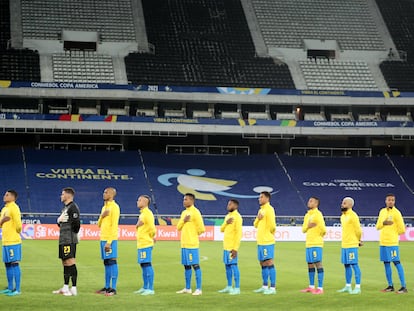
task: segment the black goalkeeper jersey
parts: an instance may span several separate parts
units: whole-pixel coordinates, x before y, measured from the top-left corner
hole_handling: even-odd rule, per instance
[[[78,244],[78,238],[77,234],[80,229],[80,212],[79,208],[75,202],[71,202],[63,207],[62,212],[66,211],[69,217],[67,222],[58,224],[60,228],[59,244]]]

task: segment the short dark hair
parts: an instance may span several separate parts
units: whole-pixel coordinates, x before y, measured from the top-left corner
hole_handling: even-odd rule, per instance
[[[5,192],[7,192],[13,195],[15,200],[17,199],[18,195],[17,191],[13,190],[14,189],[10,189]]]
[[[75,195],[75,190],[71,187],[66,187],[61,190],[64,192],[70,194],[73,196]]]
[[[319,208],[320,200],[319,198],[315,196],[311,196],[310,198],[312,198],[317,201],[317,205]]]
[[[239,205],[239,201],[235,199],[230,199],[229,201],[234,203],[238,208]]]
[[[389,197],[394,197],[395,199],[395,195],[392,193],[388,193],[387,195],[386,193],[386,198]]]
[[[150,196],[146,195],[141,195],[141,197],[143,197],[147,199],[148,201],[148,205],[152,204],[151,203],[151,199]]]
[[[259,194],[262,194],[269,199],[271,198],[271,196],[270,192],[266,191],[263,191]]]
[[[186,193],[184,196],[190,197],[194,202],[195,200],[195,195],[192,193]]]

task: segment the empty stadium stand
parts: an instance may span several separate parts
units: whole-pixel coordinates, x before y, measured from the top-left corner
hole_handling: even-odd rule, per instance
[[[219,1],[189,0],[180,1],[144,0],[143,4],[148,40],[153,47],[152,53],[131,53],[125,58],[128,80],[133,83],[140,84],[153,84],[207,86],[263,87],[284,88],[295,88],[287,66],[282,63],[276,64],[273,59],[256,57],[254,47],[241,4],[239,0]]]
[[[109,186],[113,186],[118,190],[116,199],[120,205],[122,213],[137,213],[136,204],[137,196],[142,193],[149,193],[146,181],[143,174],[138,152],[118,152],[112,153],[102,152],[49,151],[45,150],[24,150],[26,167],[10,174],[11,179],[16,183],[23,184],[26,177],[29,185],[27,192],[30,197],[29,204],[20,199],[22,211],[59,212],[61,207],[59,196],[63,187],[70,186],[74,187],[76,192],[76,200],[79,204],[82,213],[99,213],[102,203],[102,191]],[[23,174],[24,178],[18,179]],[[18,158],[22,159],[22,154]],[[14,173],[19,175],[14,177]]]
[[[10,19],[9,0],[1,0],[0,3],[0,80],[29,81],[40,81],[40,72],[39,57],[38,52],[27,49],[15,49],[11,48],[10,43],[11,36],[10,29]]]
[[[399,53],[404,54],[403,61],[393,61],[391,60],[382,62],[380,66],[381,70],[388,85],[391,89],[396,89],[400,91],[414,91],[414,6],[414,2],[409,0],[398,0],[394,1],[380,0],[376,0],[376,1],[390,33]]]
[[[117,0],[119,1],[106,0],[22,0],[22,19],[23,37],[33,39],[56,40],[60,40],[62,30],[97,31],[100,35],[100,40],[113,42],[124,41],[135,41],[135,31],[130,0]]]
[[[331,90],[353,90],[357,91],[362,90],[378,90],[378,89],[371,72],[366,62],[360,61],[343,61],[323,59],[309,59],[305,61],[299,61],[300,66],[308,88],[312,90],[318,89]]]
[[[337,40],[339,45],[342,50],[385,50],[384,43],[377,29],[375,21],[365,0],[351,0],[347,1],[335,0],[282,0],[278,1],[268,0],[252,0],[252,2],[265,43],[270,46],[289,48],[303,48],[303,39]]]
[[[327,158],[284,156],[280,156],[281,162],[289,175],[299,195],[306,201],[311,196],[318,196],[321,200],[320,208],[325,215],[340,215],[340,205],[343,198],[347,196],[353,197],[355,201],[355,211],[361,216],[377,215],[379,211],[384,205],[384,201],[386,193],[393,193],[397,196],[398,207],[402,212],[406,216],[412,215],[411,206],[414,195],[404,183],[397,171],[386,157],[364,158]],[[408,163],[413,163],[413,159],[403,158],[404,169]],[[406,174],[408,175],[413,169],[409,169]]]
[[[23,81],[40,81],[40,73],[39,54],[35,51],[27,49],[9,49],[5,50],[0,50],[0,79],[4,80]]]
[[[56,53],[52,55],[53,69],[53,77],[54,81],[65,82],[78,82],[101,83],[115,83],[115,78],[112,57],[108,55],[104,55],[91,51],[66,51],[63,53]]]
[[[9,4],[9,0],[0,0],[0,50],[8,49],[7,48],[9,43],[10,38],[10,17]]]
[[[197,197],[196,204],[204,215],[222,215],[226,213],[227,201],[232,197],[241,201],[240,210],[243,215],[255,215],[258,207],[257,197],[260,192],[266,190],[272,192],[272,202],[278,216],[302,216],[306,211],[306,203],[310,195],[321,198],[321,209],[327,217],[340,215],[340,203],[344,196],[352,196],[356,202],[356,210],[360,216],[376,216],[379,210],[383,206],[385,194],[391,192],[396,194],[398,206],[405,216],[413,216],[411,205],[414,194],[413,158],[382,157],[368,158],[335,158],[327,157],[319,158],[292,156],[262,155],[220,156],[163,154],[147,152],[140,152],[68,151],[14,149],[0,151],[0,174],[9,177],[0,179],[1,189],[15,188],[19,193],[19,203],[23,212],[42,213],[58,213],[60,209],[59,195],[63,187],[72,186],[77,192],[76,199],[83,213],[99,213],[102,202],[102,192],[105,187],[112,186],[118,190],[117,198],[123,214],[137,214],[136,199],[139,194],[148,194],[153,196],[153,208],[157,213],[165,215],[178,215],[182,209],[182,195],[187,192],[195,193]]]
[[[414,195],[414,169],[413,160],[412,158],[392,156],[389,160],[393,162],[392,163],[396,168],[397,173],[400,175],[403,180],[404,184],[408,187],[412,195]],[[400,205],[397,198],[397,206],[399,206]]]

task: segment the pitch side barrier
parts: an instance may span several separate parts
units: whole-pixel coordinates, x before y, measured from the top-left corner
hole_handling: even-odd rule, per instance
[[[42,240],[56,240],[59,236],[59,228],[56,223],[57,213],[49,214],[27,214],[23,213],[23,227],[21,235],[23,239]],[[305,241],[306,236],[302,232],[301,224],[303,217],[290,216],[292,217],[278,217],[278,225],[274,236],[277,242],[290,241]],[[180,238],[180,234],[175,225],[177,223],[179,215],[156,215],[157,229],[156,240],[165,241],[178,241]],[[223,221],[224,215],[204,215],[206,231],[199,237],[203,241],[223,241],[223,235],[219,227]],[[100,232],[97,222],[98,214],[87,214],[81,216],[82,224],[79,234],[80,240],[98,240]],[[136,239],[136,230],[135,226],[138,215],[132,214],[121,214],[118,236],[119,240],[130,240],[132,241]],[[337,242],[341,241],[341,228],[339,222],[339,217],[335,216],[326,217],[327,225],[327,232],[325,236],[325,241]],[[379,241],[379,233],[375,227],[375,222],[376,217],[362,217],[363,229],[363,241]],[[242,241],[256,241],[257,235],[257,230],[252,225],[255,215],[244,216],[244,224],[242,234]],[[414,241],[414,226],[413,228],[414,217],[405,217],[407,227],[405,233],[400,236],[400,241]],[[295,217],[295,223],[292,222]]]

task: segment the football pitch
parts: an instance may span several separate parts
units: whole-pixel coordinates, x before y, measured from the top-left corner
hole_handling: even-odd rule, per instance
[[[344,269],[340,262],[340,244],[335,242],[325,243],[323,260],[325,272],[324,295],[301,294],[299,290],[308,286],[307,268],[304,258],[304,242],[282,242],[276,244],[277,294],[266,296],[251,292],[261,286],[261,270],[256,258],[256,244],[252,242],[242,242],[239,254],[239,264],[241,276],[241,295],[233,296],[218,293],[226,284],[224,268],[222,261],[222,242],[202,242],[200,247],[201,263],[203,278],[203,296],[181,295],[174,293],[184,287],[184,273],[180,261],[180,246],[178,242],[157,242],[154,248],[153,259],[155,274],[155,296],[141,296],[132,293],[142,286],[141,270],[136,261],[136,243],[132,241],[119,241],[119,266],[118,295],[111,297],[94,294],[95,290],[103,288],[104,268],[99,256],[99,241],[80,241],[77,253],[78,281],[78,297],[68,297],[52,294],[52,290],[60,288],[63,282],[61,262],[57,257],[57,241],[24,240],[23,244],[22,279],[22,295],[14,297],[0,296],[0,306],[12,310],[176,310],[306,310],[390,310],[394,309],[414,310],[414,243],[406,242],[401,244],[401,260],[404,266],[409,293],[402,295],[379,292],[386,284],[383,265],[378,259],[378,243],[374,242],[366,243],[360,250],[360,263],[362,274],[362,295],[341,294],[335,291],[344,286]],[[6,287],[6,280],[4,266],[0,267],[0,287]],[[398,289],[400,285],[396,271],[393,266],[394,286]],[[193,274],[193,291],[195,282]]]

